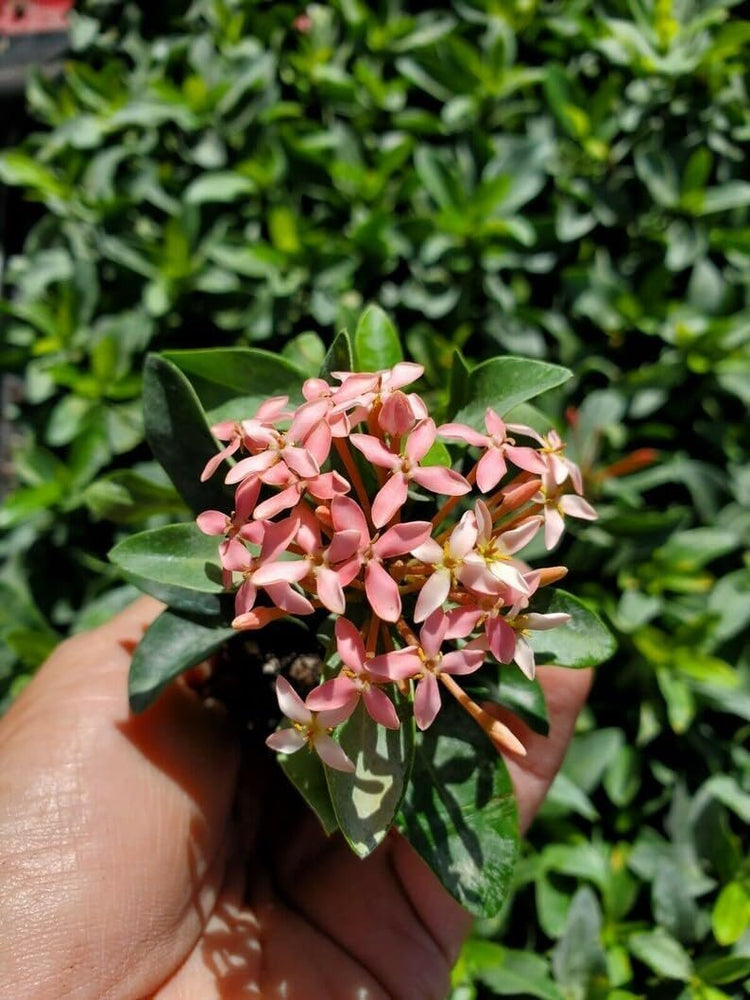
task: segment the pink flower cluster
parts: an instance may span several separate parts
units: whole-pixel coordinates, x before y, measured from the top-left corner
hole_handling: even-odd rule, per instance
[[[277,679],[278,704],[292,724],[268,737],[270,747],[287,754],[308,745],[330,767],[350,771],[354,766],[331,733],[360,703],[378,724],[396,729],[401,723],[387,689],[395,687],[413,699],[414,718],[422,730],[431,725],[441,707],[440,681],[499,744],[518,753],[524,750],[512,734],[471,702],[452,677],[477,671],[489,652],[501,663],[515,662],[529,678],[534,678],[534,655],[528,640],[530,630],[552,628],[567,622],[568,615],[542,614],[527,610],[535,591],[565,575],[564,567],[533,569],[518,556],[543,527],[547,550],[559,543],[566,516],[593,520],[597,514],[584,498],[580,469],[564,455],[564,444],[554,430],[544,437],[525,425],[505,424],[491,408],[485,412],[486,434],[458,422],[436,426],[420,396],[403,390],[423,374],[420,365],[404,362],[377,373],[334,372],[335,385],[316,377],[302,384],[303,403],[291,411],[286,396],[267,399],[251,419],[217,424],[211,430],[226,446],[207,463],[201,479],[212,476],[226,458],[237,457],[224,480],[236,487],[233,513],[207,510],[196,519],[201,531],[221,538],[219,552],[226,588],[235,590],[235,629],[257,629],[276,618],[324,609],[336,615],[336,675],[327,679],[303,701],[285,679]],[[429,459],[438,438],[463,445],[465,474]],[[433,514],[429,520],[412,518],[413,509]],[[516,436],[533,440],[537,446],[516,443]],[[447,498],[439,505],[427,493]]]

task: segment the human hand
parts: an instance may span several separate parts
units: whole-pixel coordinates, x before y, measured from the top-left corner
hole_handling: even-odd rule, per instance
[[[358,860],[339,838],[326,839],[313,816],[279,777],[268,751],[242,763],[239,742],[220,715],[200,702],[184,685],[174,684],[144,716],[131,717],[127,702],[128,641],[136,641],[159,610],[157,602],[143,597],[105,626],[62,643],[0,723],[0,911],[4,916],[0,961],[7,995],[15,1000],[230,1000],[243,996],[285,1000],[438,1000],[447,994],[449,973],[471,920],[403,839],[394,831],[369,859]],[[539,669],[552,720],[550,737],[541,739],[516,720],[511,724],[527,747],[527,757],[508,759],[525,830],[559,766],[590,684],[589,673],[550,667]]]

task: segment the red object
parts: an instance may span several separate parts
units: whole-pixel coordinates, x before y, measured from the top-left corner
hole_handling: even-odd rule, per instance
[[[74,0],[0,0],[0,37],[5,36],[31,35],[52,32],[67,31],[68,13],[74,5]]]

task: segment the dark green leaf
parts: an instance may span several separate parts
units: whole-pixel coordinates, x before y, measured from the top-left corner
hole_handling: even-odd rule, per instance
[[[470,371],[466,388],[467,402],[449,418],[454,421],[465,423],[479,430],[485,430],[484,418],[486,409],[490,406],[501,416],[513,407],[563,383],[571,377],[570,371],[560,366],[518,357],[498,357],[482,363]]]
[[[538,630],[531,633],[529,641],[539,662],[548,662],[563,666],[579,668],[595,666],[609,659],[617,649],[615,639],[598,616],[576,598],[562,590],[555,590],[551,597],[543,592],[539,601],[534,603],[534,611],[538,608],[546,613],[565,613],[571,615],[571,620],[565,625],[549,630]]]
[[[192,511],[198,513],[208,509],[232,510],[231,494],[220,484],[221,470],[204,484],[199,479],[207,461],[218,452],[219,446],[210,431],[196,394],[185,377],[173,363],[155,355],[149,355],[144,366],[143,401],[146,436],[155,457],[166,471],[178,492]]]
[[[401,804],[411,769],[414,750],[414,729],[410,707],[402,698],[400,715],[402,722],[400,730],[391,730],[379,725],[372,720],[361,701],[351,718],[339,730],[338,737],[343,749],[355,764],[356,769],[353,774],[327,769],[326,776],[338,825],[353,850],[361,857],[365,857],[377,847],[393,824],[395,816]]]
[[[219,594],[223,592],[222,575],[219,564],[216,539],[204,534],[193,524],[175,524],[146,531],[125,539],[114,547],[109,554],[110,560],[128,575],[170,587],[208,594]]]
[[[321,367],[320,377],[330,381],[332,372],[339,371],[350,372],[354,370],[354,362],[352,344],[348,333],[344,329],[336,335]]]
[[[371,305],[363,313],[356,327],[353,344],[355,361],[355,367],[357,371],[373,372],[392,367],[404,358],[398,334],[395,327],[385,312],[378,305]]]
[[[455,706],[445,706],[433,726],[418,737],[412,774],[399,821],[400,828],[450,893],[475,915],[489,916],[497,913],[505,902],[518,852],[517,810],[507,768],[484,733]]]
[[[338,825],[326,779],[326,770],[317,754],[304,748],[293,754],[277,754],[277,760],[285,774],[317,816],[326,834],[330,835],[338,829]]]
[[[286,358],[255,348],[223,348],[188,351],[165,352],[164,357],[179,367],[188,377],[212,423],[230,419],[239,421],[253,416],[259,405],[271,396],[288,395],[293,405],[302,400],[301,389],[306,374]]]
[[[131,662],[129,680],[129,695],[131,711],[138,713],[147,708],[158,696],[167,684],[185,670],[199,663],[236,634],[233,629],[224,627],[211,627],[166,609],[150,626],[136,648]]]
[[[596,987],[600,988],[607,983],[607,969],[606,958],[601,941],[601,910],[596,896],[590,888],[582,887],[575,894],[568,912],[565,929],[554,950],[552,962],[556,980],[564,988],[566,997],[572,1000],[584,1000],[593,994]]]
[[[657,930],[635,933],[628,940],[628,946],[633,955],[645,964],[654,972],[662,978],[689,981],[693,971],[693,966],[689,955],[681,945],[663,929],[657,928]]]

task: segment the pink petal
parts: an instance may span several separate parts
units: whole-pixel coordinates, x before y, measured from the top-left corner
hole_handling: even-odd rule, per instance
[[[415,608],[414,621],[418,623],[424,621],[429,615],[440,607],[449,595],[451,581],[451,575],[448,569],[438,569],[427,581],[421,590]]]
[[[428,419],[420,421],[409,436],[405,448],[405,454],[411,463],[417,463],[425,456],[431,447],[436,437],[437,433],[436,425],[432,419]]]
[[[459,440],[476,447],[484,447],[488,445],[488,441],[487,436],[466,425],[458,423],[446,423],[437,428],[437,432],[438,436],[451,440]]]
[[[506,427],[504,423],[497,413],[492,408],[488,407],[485,412],[485,425],[489,434],[501,441],[506,438]]]
[[[545,507],[544,515],[545,523],[545,545],[548,550],[553,549],[559,541],[564,531],[564,520],[560,512],[548,504]]]
[[[379,528],[386,524],[393,516],[406,502],[408,491],[406,475],[400,471],[396,471],[387,481],[377,494],[372,505],[372,519],[375,526]]]
[[[278,458],[276,453],[268,451],[264,451],[259,454],[243,459],[234,466],[229,472],[225,478],[225,483],[230,484],[237,483],[251,475],[255,475],[269,468],[277,462]]]
[[[240,445],[239,438],[232,442],[209,460],[206,464],[200,476],[200,481],[204,482],[210,478],[225,459],[236,452]]]
[[[436,610],[429,615],[425,621],[420,632],[420,643],[428,658],[434,657],[439,653],[449,622],[447,616],[440,610]]]
[[[334,564],[350,559],[359,549],[361,542],[360,532],[354,530],[336,531],[327,552],[327,558],[329,563]]]
[[[397,729],[401,727],[394,705],[385,693],[376,688],[371,687],[363,692],[363,700],[368,713],[374,721],[390,729]]]
[[[565,625],[571,620],[571,615],[564,613],[550,613],[546,614],[534,613],[529,613],[524,616],[526,625],[529,629],[536,630],[547,630],[559,627]]]
[[[361,634],[351,622],[341,616],[335,623],[335,634],[337,642],[337,650],[343,663],[359,674],[365,670],[365,657],[366,653]]]
[[[264,423],[273,422],[280,419],[284,416],[283,412],[285,407],[288,402],[288,396],[277,396],[270,397],[260,404],[254,418]]]
[[[520,594],[529,594],[529,588],[524,577],[516,567],[509,563],[501,561],[497,561],[489,564],[489,570],[491,575],[502,583],[512,588]]]
[[[287,434],[287,440],[301,443],[317,424],[324,420],[329,408],[328,403],[324,400],[318,400],[303,404],[296,410],[294,418]]]
[[[481,667],[485,658],[484,651],[480,650],[464,650],[453,651],[445,655],[442,660],[440,667],[441,671],[450,674],[460,675],[472,673]]]
[[[414,715],[416,723],[420,730],[426,730],[433,722],[441,706],[441,701],[438,681],[432,673],[426,673],[418,683],[414,701]]]
[[[325,566],[320,566],[315,573],[317,597],[328,610],[336,614],[343,614],[346,607],[346,599],[342,585],[338,575],[335,571]]]
[[[283,459],[288,468],[302,478],[306,479],[315,477],[320,473],[320,469],[314,457],[304,448],[290,446],[286,446],[282,450]]]
[[[251,563],[252,559],[251,555],[242,543],[237,538],[233,538],[221,543],[219,547],[219,554],[223,569],[230,571],[244,572]]]
[[[502,617],[489,618],[485,627],[490,649],[497,660],[502,663],[510,663],[514,658],[517,641],[517,633]]]
[[[295,583],[301,581],[310,571],[310,563],[306,558],[301,560],[283,561],[265,563],[253,572],[251,579],[254,584],[259,587],[266,587],[273,584],[284,583]]]
[[[394,391],[384,402],[378,415],[378,425],[392,437],[400,437],[408,433],[414,425],[415,420],[410,403],[406,396],[401,391]]]
[[[369,542],[370,537],[366,519],[364,513],[357,503],[351,498],[337,495],[333,498],[330,509],[332,522],[336,531],[355,530],[359,532],[363,545]]]
[[[411,554],[417,559],[423,563],[429,565],[434,565],[440,563],[443,557],[443,549],[441,545],[433,539],[427,539],[426,541],[411,550]]]
[[[251,515],[256,503],[262,485],[258,479],[252,478],[244,481],[239,485],[235,492],[235,519],[240,521],[248,519]]]
[[[324,764],[333,769],[349,773],[355,772],[355,766],[338,743],[325,733],[317,735],[314,741],[314,747]]]
[[[308,492],[314,497],[319,500],[329,500],[337,495],[348,493],[351,487],[347,480],[338,473],[334,471],[319,475],[310,479],[307,483]]]
[[[413,469],[411,473],[411,478],[426,489],[439,494],[451,496],[462,495],[471,491],[471,486],[463,476],[453,470],[438,466],[432,467],[421,467]]]
[[[554,454],[549,454],[548,459],[549,465],[551,469],[554,480],[557,485],[561,485],[568,477],[569,471],[566,463],[561,456]]]
[[[514,446],[510,445],[505,447],[505,454],[507,458],[520,468],[533,473],[542,474],[546,472],[547,468],[546,464],[540,456],[538,452],[531,448]]]
[[[444,639],[464,638],[469,635],[476,628],[478,621],[482,614],[481,609],[464,606],[453,609],[447,613],[448,625]]]
[[[375,436],[359,433],[352,433],[349,438],[350,443],[359,450],[371,463],[380,467],[395,469],[400,465],[400,457],[390,452]]]
[[[595,520],[599,517],[596,511],[584,498],[568,494],[561,497],[559,501],[559,506],[565,514],[578,518],[589,520]]]
[[[301,491],[299,484],[295,484],[285,489],[264,501],[257,506],[254,511],[252,516],[257,520],[266,520],[285,510],[288,510],[296,506],[300,499]]]
[[[531,437],[541,445],[546,445],[544,438],[539,433],[529,426],[527,425],[515,423],[506,424],[507,429],[513,433],[517,433],[526,436]]]
[[[215,424],[210,427],[211,432],[213,436],[220,440],[230,440],[238,434],[236,421],[231,420],[227,420]]]
[[[292,754],[305,746],[306,740],[304,736],[296,729],[291,727],[278,730],[267,737],[266,744],[272,749],[278,752],[286,754]]]
[[[261,561],[265,563],[275,560],[280,553],[286,550],[297,531],[300,523],[298,517],[290,516],[278,522],[271,523],[267,525],[264,533],[261,554]]]
[[[332,437],[332,432],[331,428],[326,420],[321,420],[304,439],[304,447],[310,454],[317,463],[320,468],[326,460],[330,452]]]
[[[398,586],[395,581],[378,561],[373,560],[367,563],[365,571],[365,588],[367,598],[376,615],[384,621],[391,622],[396,622],[400,616],[402,604]]]
[[[235,616],[239,616],[245,614],[253,609],[257,596],[257,589],[249,580],[245,580],[241,585],[235,595],[234,608],[235,606]]]
[[[348,719],[356,707],[358,700],[351,700],[338,708],[326,710],[317,713],[318,721],[321,727],[328,729],[334,728]]]
[[[478,534],[475,516],[470,512],[466,512],[451,533],[448,544],[448,550],[451,557],[456,560],[462,560],[474,547]]]
[[[502,549],[508,554],[513,554],[528,544],[535,535],[542,523],[542,516],[532,516],[517,527],[502,533],[498,536],[498,540]]]
[[[210,536],[216,536],[224,534],[228,526],[229,520],[226,514],[215,510],[208,510],[200,514],[196,519],[196,524],[203,533]]]
[[[373,544],[373,551],[380,558],[388,558],[412,552],[416,548],[420,546],[429,538],[432,528],[431,522],[423,521],[401,523],[390,528]]]
[[[397,389],[402,387],[415,381],[421,377],[424,371],[423,366],[412,362],[398,362],[392,369],[382,372],[382,382],[390,389]]]
[[[282,609],[270,607],[261,607],[252,610],[245,614],[237,616],[231,623],[233,629],[240,630],[257,630],[263,628],[271,622],[277,620],[286,616],[286,612]]]
[[[481,492],[486,493],[494,489],[506,473],[507,466],[502,452],[496,448],[491,448],[480,458],[477,468],[476,482]]]
[[[399,681],[409,679],[422,671],[423,661],[415,651],[415,647],[405,647],[405,648],[377,656],[370,660],[367,665],[368,672],[373,676],[387,681]]]
[[[311,614],[314,610],[312,604],[304,597],[291,588],[288,583],[279,583],[275,584],[268,584],[264,588],[275,606],[291,614],[304,615]]]
[[[478,537],[485,545],[491,537],[493,528],[492,518],[488,508],[482,500],[477,500],[475,504],[474,513],[476,519],[478,531]]]
[[[351,679],[345,675],[341,675],[325,682],[311,692],[305,700],[305,704],[308,709],[315,712],[328,711],[348,706],[350,702],[354,703],[351,709],[352,712],[360,696],[360,692]]]
[[[535,676],[535,662],[534,653],[530,645],[523,636],[519,636],[515,651],[514,660],[524,674],[529,680],[533,680]]]
[[[277,676],[275,688],[279,706],[284,716],[305,726],[312,722],[312,715],[305,705],[303,701],[288,681],[283,676]]]

